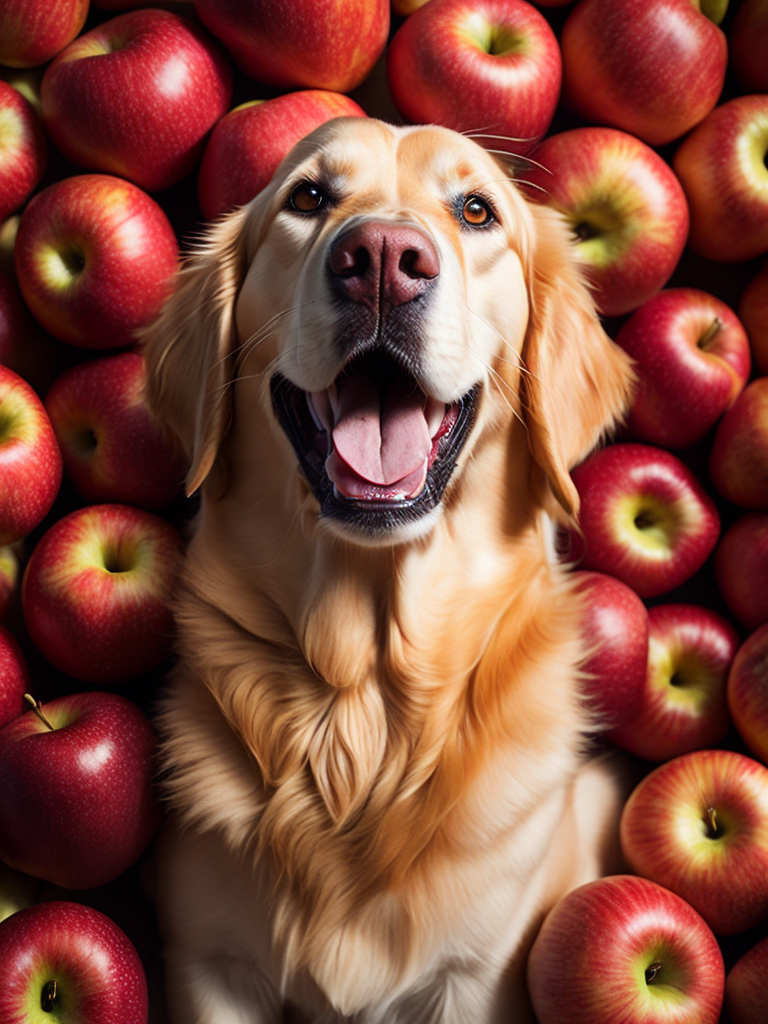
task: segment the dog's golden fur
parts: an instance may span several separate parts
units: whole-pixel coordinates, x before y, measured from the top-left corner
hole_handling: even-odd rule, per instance
[[[343,119],[324,126],[297,147],[256,200],[217,223],[180,273],[177,290],[146,338],[150,399],[158,414],[181,436],[190,457],[189,491],[201,490],[201,504],[178,598],[179,662],[159,718],[174,827],[168,838],[161,899],[168,951],[169,1003],[184,1024],[258,1024],[279,1021],[282,1002],[295,1003],[311,1020],[398,1024],[483,1024],[530,1019],[522,979],[526,948],[546,909],[569,888],[605,870],[619,790],[609,767],[584,755],[590,716],[580,697],[580,599],[567,572],[550,557],[552,517],[575,515],[579,502],[568,472],[616,421],[626,403],[631,375],[625,357],[605,336],[574,262],[565,227],[551,210],[527,204],[491,157],[469,140],[441,128],[394,128],[375,120]],[[426,230],[441,252],[441,280],[420,340],[427,354],[422,389],[449,403],[470,385],[483,384],[477,419],[438,509],[374,542],[322,516],[270,402],[270,378],[277,368],[307,391],[327,387],[339,372],[331,341],[333,306],[325,294],[322,269],[330,241],[348,224],[372,216]],[[323,218],[297,219],[285,211],[285,195],[296,181],[332,178],[342,197]],[[464,230],[445,198],[456,190],[490,195],[499,221],[486,231]]]

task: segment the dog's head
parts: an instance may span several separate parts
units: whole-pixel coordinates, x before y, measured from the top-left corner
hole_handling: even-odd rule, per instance
[[[483,437],[501,437],[513,423],[528,436],[523,453],[570,515],[578,502],[569,472],[613,423],[626,401],[631,374],[626,359],[604,334],[577,269],[566,227],[552,210],[527,203],[496,161],[470,139],[439,127],[396,127],[371,119],[343,118],[325,124],[296,146],[262,194],[215,225],[180,273],[176,291],[146,337],[150,398],[156,410],[179,433],[190,457],[189,492],[205,484],[213,497],[224,485],[210,482],[226,435],[239,432],[237,473],[247,473],[248,446],[271,445],[292,462],[289,474],[321,525],[353,542],[390,544],[425,535],[440,515]]]

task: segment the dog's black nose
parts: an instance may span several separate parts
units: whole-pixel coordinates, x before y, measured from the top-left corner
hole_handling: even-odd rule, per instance
[[[425,232],[416,227],[379,220],[364,221],[343,233],[333,242],[329,255],[329,269],[335,291],[344,299],[365,305],[377,311],[403,305],[424,294],[439,274],[439,256],[435,245]]]

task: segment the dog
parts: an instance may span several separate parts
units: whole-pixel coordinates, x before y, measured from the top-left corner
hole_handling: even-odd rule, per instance
[[[564,221],[548,207],[529,203],[498,161],[470,138],[437,126],[394,126],[372,118],[342,118],[324,124],[297,145],[258,197],[215,223],[180,271],[175,291],[144,338],[149,400],[158,417],[179,435],[189,457],[188,493],[201,495],[177,596],[178,661],[157,714],[170,822],[162,844],[159,892],[170,1014],[178,1024],[277,1024],[287,1006],[321,1024],[519,1024],[533,1019],[525,988],[525,955],[547,910],[569,889],[612,869],[621,792],[619,774],[607,759],[589,755],[594,716],[581,695],[586,644],[580,629],[583,602],[571,573],[553,557],[554,524],[575,520],[579,499],[568,472],[618,423],[630,395],[633,369],[601,327]]]

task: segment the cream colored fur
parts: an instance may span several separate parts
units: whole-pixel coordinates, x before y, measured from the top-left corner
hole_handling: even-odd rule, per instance
[[[146,338],[151,402],[186,445],[190,460],[189,490],[201,490],[201,505],[178,599],[179,662],[159,716],[172,817],[159,884],[174,1024],[276,1024],[286,1002],[322,1024],[509,1024],[531,1020],[523,982],[525,952],[545,911],[568,889],[603,872],[612,862],[620,785],[611,765],[590,761],[585,740],[591,724],[580,697],[580,600],[566,571],[548,558],[552,518],[576,514],[578,501],[568,470],[596,444],[625,406],[632,376],[626,360],[603,332],[576,269],[565,227],[550,210],[526,204],[494,159],[466,138],[440,128],[398,128],[373,120],[343,119],[319,128],[289,156],[263,194],[216,225],[181,273],[175,294]],[[478,417],[441,505],[419,523],[371,544],[323,518],[271,407],[269,380],[278,369],[306,391],[327,387],[341,369],[331,343],[334,313],[323,274],[329,244],[343,227],[371,216],[419,226],[433,238],[440,254],[441,276],[423,328],[424,391],[450,403],[476,382],[483,388]],[[287,192],[298,180],[332,179],[341,198],[324,218],[295,218],[283,209]],[[483,232],[460,229],[447,197],[476,191],[493,198],[499,222]]]

